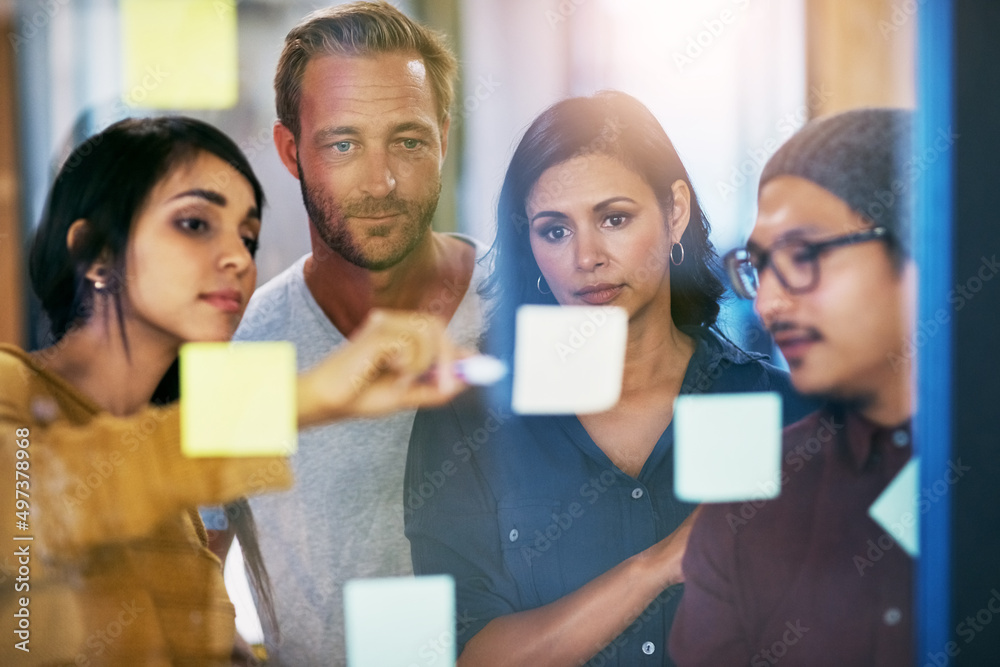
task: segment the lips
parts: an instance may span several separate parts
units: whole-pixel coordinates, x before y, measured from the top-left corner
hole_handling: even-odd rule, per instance
[[[783,327],[778,331],[774,331],[774,340],[790,366],[795,366],[802,362],[803,358],[813,346],[823,338],[818,331],[811,329],[787,327]]]
[[[238,290],[224,289],[202,294],[200,298],[215,307],[224,312],[232,314],[239,313],[242,307],[243,301],[242,295]]]
[[[624,285],[620,284],[600,283],[601,284],[589,285],[576,292],[576,296],[582,300],[592,305],[601,305],[609,302],[618,296],[624,290]]]

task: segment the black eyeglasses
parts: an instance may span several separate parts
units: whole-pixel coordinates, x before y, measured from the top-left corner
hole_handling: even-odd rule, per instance
[[[724,256],[723,262],[736,294],[744,299],[754,299],[757,295],[760,273],[770,266],[786,291],[792,294],[804,294],[815,288],[819,280],[819,258],[823,253],[838,247],[887,238],[888,230],[884,227],[876,227],[871,229],[812,243],[801,239],[784,239],[767,250],[753,251],[747,248],[735,248]]]

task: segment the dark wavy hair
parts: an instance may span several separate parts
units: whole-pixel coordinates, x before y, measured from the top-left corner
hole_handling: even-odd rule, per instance
[[[122,304],[127,247],[134,224],[155,186],[175,169],[196,159],[201,152],[211,153],[227,163],[251,184],[258,210],[263,210],[264,192],[245,155],[231,139],[218,129],[198,119],[173,116],[122,120],[80,143],[64,162],[51,189],[41,221],[35,235],[29,257],[31,283],[49,320],[51,337],[57,342],[74,326],[85,322],[92,315],[95,296],[94,286],[85,276],[90,266],[103,256],[111,267],[104,293],[113,301],[120,329],[125,336]],[[231,524],[243,547],[248,576],[260,602],[262,623],[277,630],[269,578],[261,558],[252,515],[245,498],[227,505],[227,513],[233,517]],[[154,404],[168,404],[179,398],[178,367],[175,360],[151,398]],[[78,219],[87,220],[86,232],[69,248],[66,241],[70,226]],[[220,185],[224,185],[229,174],[219,174]]]
[[[581,155],[598,154],[610,156],[640,176],[653,190],[665,217],[669,215],[673,203],[672,184],[681,179],[691,191],[690,221],[681,239],[685,260],[679,265],[670,265],[671,316],[675,325],[712,325],[716,320],[724,287],[716,272],[717,254],[709,238],[710,227],[687,173],[674,146],[658,121],[644,105],[633,97],[618,91],[602,91],[590,97],[569,98],[550,106],[529,127],[515,150],[502,185],[497,210],[497,234],[489,254],[493,270],[479,292],[491,301],[485,344],[494,354],[510,359],[513,349],[514,321],[516,310],[522,304],[556,304],[553,295],[540,293],[535,283],[540,272],[530,247],[526,200],[533,186],[547,169]]]
[[[49,320],[51,337],[57,342],[73,325],[87,320],[92,312],[95,295],[93,286],[84,276],[97,259],[104,256],[110,265],[106,293],[113,300],[119,323],[123,327],[121,295],[124,285],[126,249],[133,225],[154,187],[175,168],[196,159],[200,152],[211,153],[229,164],[251,184],[259,211],[264,205],[263,190],[245,156],[228,136],[205,122],[185,117],[124,119],[82,142],[67,158],[55,179],[29,255],[29,270],[32,285]],[[67,246],[67,236],[70,226],[79,219],[87,220],[86,232],[78,237],[72,249]]]

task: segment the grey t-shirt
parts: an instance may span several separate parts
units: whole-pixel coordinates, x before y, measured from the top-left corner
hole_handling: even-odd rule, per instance
[[[412,574],[409,545],[404,535],[402,485],[407,448],[415,411],[408,411],[381,418],[348,420],[299,432],[298,452],[290,458],[296,485],[289,491],[250,498],[263,558],[272,582],[276,614],[281,632],[280,646],[272,637],[265,637],[270,655],[283,665],[345,665],[342,586],[349,579]],[[299,371],[312,367],[347,340],[322,311],[305,284],[303,271],[308,254],[259,289],[251,300],[234,341],[288,340],[296,344]],[[475,348],[483,326],[483,307],[477,291],[486,271],[477,261],[469,286],[449,285],[450,292],[461,301],[447,328],[458,345]],[[471,238],[455,235],[476,247],[477,258],[487,249]]]

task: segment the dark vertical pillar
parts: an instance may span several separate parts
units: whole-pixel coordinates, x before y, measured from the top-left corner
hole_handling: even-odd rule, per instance
[[[922,545],[919,588],[920,619],[919,665],[996,665],[1000,651],[1000,433],[997,426],[1000,405],[1000,186],[1000,3],[984,0],[928,1],[920,9],[917,157],[925,171],[917,193],[916,246],[921,275],[920,311],[915,339],[919,356],[918,440],[924,464],[921,477]]]
[[[960,651],[958,665],[996,665],[1000,659],[1000,430],[1000,266],[996,265],[1000,254],[1000,4],[992,0],[958,0],[954,3],[953,66],[954,87],[953,96],[954,130],[958,135],[954,157],[954,196],[953,269],[950,290],[955,317],[953,331],[953,461],[969,468],[952,486],[951,627]]]

